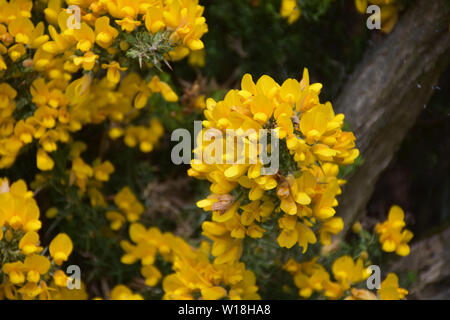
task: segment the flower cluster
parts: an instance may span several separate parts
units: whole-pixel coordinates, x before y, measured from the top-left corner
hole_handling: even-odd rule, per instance
[[[329,263],[330,254],[344,247],[339,243],[334,243],[330,246],[322,248],[322,255],[305,262],[298,262],[291,257],[282,268],[291,274],[302,298],[309,298],[314,294],[323,296],[332,299],[338,299],[343,298],[351,300],[401,300],[409,293],[406,289],[400,288],[397,275],[393,273],[389,273],[376,294],[366,289],[363,282],[372,272],[367,266],[374,263],[369,258],[369,252],[378,254],[380,249],[386,252],[395,252],[401,256],[409,255],[409,248],[408,243],[414,234],[408,230],[402,230],[405,225],[403,210],[398,206],[392,206],[389,212],[388,220],[382,223],[378,223],[375,228],[377,236],[364,230],[360,222],[356,222],[352,227],[353,232],[359,235],[361,242],[355,247],[359,247],[356,261],[350,256],[346,254],[341,256],[333,261],[330,274],[324,266]],[[332,275],[335,281],[330,280]],[[370,246],[374,244],[376,248]]]
[[[206,119],[203,123],[204,128],[196,139],[200,141],[195,151],[202,161],[192,160],[188,174],[193,177],[210,181],[212,194],[196,204],[207,211],[212,211],[212,222],[203,222],[204,234],[213,240],[212,254],[216,257],[218,264],[238,260],[242,251],[242,239],[246,236],[260,239],[266,230],[261,224],[273,218],[277,219],[280,230],[278,242],[281,247],[291,248],[297,243],[306,251],[309,243],[316,243],[316,235],[313,229],[317,229],[322,244],[329,244],[331,235],[343,229],[343,219],[334,216],[337,203],[336,197],[341,191],[340,186],[345,181],[338,179],[339,165],[352,164],[359,153],[355,146],[355,135],[342,130],[344,115],[334,113],[331,103],[320,104],[319,95],[322,85],[318,83],[310,84],[306,68],[302,80],[288,79],[281,86],[268,76],[262,76],[255,84],[249,74],[243,76],[241,90],[231,90],[219,103],[209,98],[204,113]],[[260,157],[264,148],[257,144],[265,129],[271,129],[270,141],[279,140],[280,169],[275,172],[266,171]],[[233,130],[244,145],[255,149],[253,157],[243,150],[244,162],[236,162],[236,148],[231,152],[225,148],[223,156],[211,155],[212,150],[217,153],[215,146],[237,145],[235,140],[230,143],[225,133],[228,129]],[[223,133],[213,140],[205,138],[210,128]],[[276,150],[269,150],[272,145],[267,147],[269,153]],[[247,130],[252,130],[250,135],[246,135]]]
[[[391,32],[395,26],[398,20],[398,16],[399,8],[397,0],[355,0],[355,5],[358,11],[362,14],[366,14],[366,11],[369,5],[376,5],[380,6],[380,15],[381,27],[382,32],[387,33]]]
[[[9,299],[48,299],[57,297],[62,298],[72,296],[67,289],[68,276],[59,268],[68,259],[73,249],[72,240],[64,233],[58,234],[51,242],[48,248],[49,255],[44,255],[44,249],[40,244],[40,238],[38,232],[41,227],[41,222],[39,218],[40,213],[32,192],[28,190],[22,179],[9,186],[8,180],[2,179],[1,183],[0,200],[2,204],[0,211],[0,259],[2,267],[0,274],[0,298],[5,297]],[[83,291],[78,291],[78,295],[83,295]]]
[[[122,226],[125,221],[133,222],[137,221],[144,210],[143,206],[132,192],[129,187],[124,187],[119,193],[114,196],[114,202],[120,211],[108,211],[106,214],[107,219],[110,221],[110,226],[112,230],[119,230]]]
[[[403,299],[408,292],[404,289],[399,287],[398,278],[395,274],[390,273],[382,283],[378,293],[378,297],[372,292],[363,288],[357,288],[369,277],[371,273],[370,269],[366,268],[363,259],[359,258],[355,261],[352,257],[345,255],[336,259],[333,263],[331,269],[331,273],[335,281],[333,281],[330,274],[323,265],[318,262],[318,257],[306,262],[299,263],[291,259],[282,267],[294,277],[295,286],[299,289],[299,295],[303,298],[310,298],[312,294],[316,294],[321,295],[329,299],[339,299],[345,297],[346,300],[374,300],[378,299],[385,300],[396,300]]]
[[[291,273],[294,277],[295,284],[299,289],[299,295],[304,298],[309,298],[315,292],[321,294],[330,299],[339,299],[344,295],[345,291],[349,290],[351,286],[366,279],[372,273],[368,269],[364,267],[364,262],[360,257],[355,261],[349,256],[343,256],[334,261],[332,268],[332,273],[335,281],[330,280],[330,275],[322,265],[317,262],[318,258],[302,263],[298,263],[291,259],[284,265],[284,269]]]
[[[69,22],[76,18],[63,7],[63,1],[51,0],[46,2],[25,0],[0,3],[0,168],[6,168],[11,166],[24,146],[38,140],[37,165],[40,170],[47,171],[53,168],[54,162],[50,154],[58,148],[58,143],[70,143],[73,134],[86,125],[107,122],[111,128],[111,137],[116,138],[124,132],[127,145],[133,146],[138,142],[143,153],[151,151],[161,134],[162,128],[155,118],[149,125],[132,126],[131,122],[142,112],[152,94],[160,94],[169,102],[178,101],[178,95],[156,75],[147,80],[132,71],[121,80],[121,75],[132,65],[127,57],[134,52],[141,55],[139,61],[148,56],[148,66],[157,65],[155,55],[161,54],[161,59],[180,59],[192,52],[203,49],[201,37],[207,30],[202,8],[196,0],[156,1],[129,1],[125,3],[109,0],[80,2],[67,0],[67,5],[79,5],[81,20],[79,26],[71,26]],[[42,9],[45,14],[45,21],[34,24],[31,19]],[[143,43],[138,39],[141,34],[152,38],[147,48],[138,47]],[[163,53],[157,51],[165,46],[170,49]],[[20,76],[26,80],[17,81]]]
[[[404,213],[402,209],[398,206],[395,205],[390,208],[388,215],[388,218],[385,222],[376,224],[375,231],[379,236],[379,240],[382,245],[382,250],[386,252],[394,252],[401,256],[405,256],[409,255],[410,251],[408,243],[412,238],[413,234],[410,230],[404,229],[405,224],[404,217]]]
[[[246,270],[244,263],[236,263],[227,265],[214,263],[210,263],[210,243],[203,241],[198,249],[194,249],[178,237],[179,244],[174,245],[174,252],[173,269],[176,272],[165,277],[163,281],[163,288],[165,292],[164,299],[193,299],[197,297],[208,300],[215,300],[225,298],[235,300],[245,299],[248,300],[261,299],[257,293],[258,289],[255,276],[252,271]]]
[[[126,251],[121,260],[124,264],[131,264],[141,261],[141,273],[145,280],[145,284],[150,287],[156,286],[162,277],[161,273],[155,265],[157,254],[166,261],[171,263],[174,273],[165,276],[162,282],[164,293],[164,299],[190,299],[199,298],[213,300],[224,298],[235,299],[259,299],[257,292],[256,279],[253,273],[245,268],[243,263],[225,265],[210,262],[210,244],[204,240],[198,248],[193,248],[184,240],[168,232],[162,233],[157,227],[151,227],[147,229],[139,223],[135,223],[130,226],[129,234],[131,239],[134,243],[125,240],[121,242],[122,248]]]
[[[119,136],[124,135],[124,142],[128,147],[132,148],[138,145],[140,150],[145,153],[151,152],[154,148],[163,134],[164,130],[160,122],[154,117],[147,126],[142,125],[136,126],[131,125],[127,127],[123,130],[119,128],[115,128],[111,129],[110,134],[111,139],[117,139]]]

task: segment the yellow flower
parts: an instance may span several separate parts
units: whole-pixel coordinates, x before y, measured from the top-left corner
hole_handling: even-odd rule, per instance
[[[54,207],[52,207],[48,209],[45,214],[48,219],[52,219],[56,217],[58,214],[58,209]]]
[[[299,295],[304,298],[309,298],[314,291],[319,292],[323,290],[323,282],[329,279],[329,275],[323,268],[319,268],[313,272],[310,276],[305,275],[307,274],[301,273],[297,274],[294,278],[295,285],[299,288]]]
[[[363,289],[352,288],[351,291],[351,296],[346,297],[345,300],[377,300],[377,298],[375,294],[367,290]]]
[[[110,294],[111,301],[112,300],[143,300],[143,298],[140,294],[134,293],[126,286],[124,285],[118,285],[113,288],[113,289]]]
[[[110,47],[114,40],[118,35],[119,32],[114,28],[110,26],[110,21],[109,17],[103,16],[95,20],[95,40],[98,45],[105,49]]]
[[[81,282],[81,288],[76,290],[70,289],[67,288],[67,283],[63,286],[56,287],[52,285],[49,289],[51,293],[51,299],[54,300],[84,300],[88,299],[88,295],[86,291],[86,288],[83,282]]]
[[[84,56],[75,56],[73,59],[74,64],[77,66],[82,66],[84,70],[88,71],[93,69],[97,59],[100,57],[92,52],[93,51],[89,51],[84,54]]]
[[[33,254],[35,255],[27,256],[25,259],[24,264],[24,268],[27,272],[27,281],[32,283],[36,283],[40,281],[41,274],[42,275],[43,275],[47,273],[50,268],[50,262],[46,257],[39,255]]]
[[[44,171],[48,171],[53,169],[54,166],[54,162],[52,158],[48,156],[48,155],[43,149],[39,149],[37,153],[37,166],[40,170]]]
[[[307,143],[313,143],[319,140],[326,131],[327,129],[327,124],[328,120],[332,118],[333,114],[331,109],[325,105],[318,105],[307,112],[301,117],[300,124],[300,128],[306,139]]]
[[[363,229],[361,223],[358,221],[356,222],[352,225],[352,231],[357,234],[361,232]]]
[[[390,209],[388,216],[388,220],[380,224],[380,223],[376,225],[375,230],[379,236],[379,240],[382,245],[383,251],[390,252],[395,252],[401,256],[405,256],[410,253],[410,249],[408,243],[413,237],[413,233],[406,229],[402,230],[405,225],[404,218],[404,213],[402,209],[398,206],[394,205]]]
[[[110,174],[114,172],[114,166],[108,161],[106,161],[101,164],[94,166],[93,170],[95,179],[99,181],[108,181],[109,179]]]
[[[346,255],[339,258],[335,260],[332,266],[332,271],[335,278],[341,286],[343,290],[348,290],[352,284],[354,284],[364,280],[369,277],[371,273],[370,269],[364,267],[363,259],[358,258],[355,264],[354,260],[351,257]]]
[[[296,286],[299,290],[299,295],[304,298],[309,298],[313,292],[322,293],[324,289],[324,285],[329,282],[329,274],[322,265],[317,262],[318,257],[312,258],[312,260],[300,263],[298,263],[294,260],[292,258],[286,262],[283,268],[294,276],[294,281]]]
[[[196,51],[192,51],[189,55],[188,62],[191,66],[196,67],[204,67],[205,63],[205,59],[206,53],[204,49]]]
[[[162,276],[161,272],[155,267],[152,265],[146,265],[148,266],[143,266],[141,269],[141,273],[144,278],[145,278],[145,284],[148,286],[152,287],[156,285],[158,283]]]
[[[51,24],[56,25],[58,24],[58,15],[61,9],[62,1],[60,0],[49,0],[46,9],[44,9],[44,12],[46,20]]]
[[[334,217],[323,221],[321,226],[319,230],[320,238],[321,243],[324,245],[329,245],[331,242],[331,235],[333,235],[337,234],[341,231],[342,231],[344,226],[343,219],[340,217]]]
[[[106,213],[106,217],[110,222],[110,227],[111,229],[116,231],[119,230],[126,221],[126,219],[122,213],[115,211],[109,211]]]
[[[286,18],[289,24],[292,24],[300,18],[301,12],[296,0],[282,0],[281,8],[280,13],[283,18]]]
[[[77,43],[76,48],[84,52],[90,51],[95,41],[95,35],[93,30],[84,22],[81,25],[80,29],[75,29],[74,32],[74,36],[77,41]]]
[[[263,95],[256,95],[250,102],[250,109],[253,114],[253,119],[262,123],[265,123],[272,116],[273,110],[273,106],[268,98]]]
[[[334,216],[335,212],[334,208],[337,204],[335,197],[339,190],[338,182],[336,180],[332,180],[328,185],[321,195],[319,200],[314,207],[314,214],[318,219],[325,220]]]
[[[64,261],[67,261],[70,254],[71,254],[73,247],[72,241],[68,235],[64,233],[59,233],[51,242],[49,247],[49,251],[53,259],[57,265],[61,265]]]
[[[366,10],[368,5],[368,0],[355,0],[355,5],[358,11],[362,14],[366,14]]]
[[[41,20],[36,26],[31,34],[30,42],[29,46],[33,49],[36,49],[40,47],[49,40],[49,36],[45,34],[44,35],[45,28],[44,24]]]
[[[69,277],[61,270],[57,270],[53,275],[53,279],[56,286],[65,287],[67,287],[67,280],[69,280]]]
[[[8,69],[7,68],[7,66],[2,56],[0,54],[0,71]]]
[[[174,102],[178,101],[178,97],[176,93],[172,90],[168,84],[160,80],[158,76],[154,76],[150,82],[148,83],[148,87],[154,92],[160,92],[166,101],[170,102]]]
[[[124,71],[128,69],[124,67],[120,67],[119,63],[114,61],[109,64],[102,64],[101,67],[105,69],[107,69],[107,79],[112,83],[118,83],[120,80],[120,71]]]
[[[28,121],[20,120],[16,123],[14,130],[15,137],[16,136],[25,144],[31,143],[35,134],[36,134],[36,130],[34,126],[32,125],[32,121]]]
[[[399,12],[399,7],[395,4],[391,4],[393,5],[384,5],[381,10],[381,28],[382,32],[386,33],[390,33],[394,28],[398,20]]]
[[[169,275],[165,277],[162,284],[164,292],[164,299],[194,299],[194,295],[200,295],[202,299],[213,300],[224,298],[235,299],[259,299],[258,290],[257,286],[255,285],[256,279],[254,275],[251,271],[245,269],[245,265],[236,261],[230,261],[224,264],[215,262],[211,263],[209,259],[211,247],[208,242],[202,242],[198,248],[191,248],[183,239],[176,237],[171,237],[169,242],[173,250],[173,268],[175,273]],[[228,292],[225,288],[229,288]]]
[[[94,173],[92,167],[88,165],[83,161],[81,157],[78,157],[73,160],[72,165],[71,177],[73,177],[73,179],[81,190],[84,191],[86,190],[86,186],[88,179],[92,177]]]
[[[389,273],[386,278],[381,284],[379,291],[378,289],[378,294],[381,300],[400,300],[404,298],[408,293],[408,291],[404,289],[399,287],[398,279],[397,275],[393,273]]]
[[[3,24],[1,24],[0,27],[0,38],[2,42],[2,44],[0,47],[1,48],[0,51],[2,54],[5,53],[7,47],[13,43],[14,39],[8,32],[7,30],[7,26],[6,26]],[[4,47],[3,45],[4,43]]]
[[[12,103],[13,105],[13,101],[17,94],[17,91],[8,84],[6,83],[0,83],[0,109],[4,109],[8,108]]]
[[[72,159],[78,158],[85,150],[86,152],[87,147],[86,143],[79,141],[75,141],[71,146],[69,157]]]
[[[34,28],[34,26],[31,20],[25,17],[20,17],[18,18],[13,20],[8,26],[8,30],[11,35],[15,37],[16,44],[17,43],[29,44],[32,32],[33,32]]]
[[[134,195],[129,187],[124,187],[119,193],[115,195],[114,200],[115,203],[120,210],[124,212],[126,216],[128,221],[132,222],[137,221],[139,217],[142,213],[144,211],[144,207],[142,205]]]
[[[165,23],[162,21],[164,20],[163,15],[163,10],[161,7],[157,6],[149,6],[146,13],[145,23],[146,29],[150,32],[154,34],[161,30],[161,29],[165,27]]]
[[[324,292],[324,296],[330,299],[337,299],[341,298],[344,293],[344,291],[341,285],[332,281],[328,280],[327,280],[323,282]]]
[[[108,133],[109,137],[114,140],[117,139],[122,136],[124,132],[122,128],[114,127],[110,129]]]
[[[164,240],[165,236],[156,228],[145,229],[145,227],[137,223],[133,223],[129,229],[130,239],[138,245],[135,245],[125,240],[120,243],[125,252],[121,259],[122,263],[129,264],[135,263],[137,260],[141,260],[144,266],[153,264],[158,249],[162,253],[168,253],[170,250]]]
[[[218,300],[226,296],[227,294],[227,290],[219,286],[214,286],[216,287],[212,287],[202,288],[201,291],[202,298],[206,300]]]
[[[26,51],[25,47],[23,44],[19,43],[12,46],[8,49],[8,54],[13,62],[17,61],[21,56],[25,55]]]
[[[129,33],[133,31],[136,27],[141,25],[141,22],[133,19],[129,17],[125,17],[124,19],[119,20],[115,20],[116,23],[121,26],[122,30],[123,30]]]
[[[28,282],[28,283],[17,291],[21,293],[22,299],[27,300],[31,300],[35,298],[37,296],[43,293],[42,285],[31,282]]]
[[[91,206],[95,208],[96,207],[106,208],[107,206],[106,200],[105,199],[101,191],[97,188],[93,186],[91,187],[89,187],[87,191],[90,201]]]
[[[34,253],[38,253],[44,249],[38,245],[40,242],[38,233],[34,231],[28,231],[22,238],[19,243],[19,249],[26,255],[28,255]]]
[[[9,279],[12,284],[20,284],[24,282],[25,281],[25,277],[24,270],[25,272],[24,264],[20,261],[16,261],[18,262],[6,263],[4,264],[2,270],[4,273],[8,275]]]
[[[4,221],[15,230],[21,229],[26,232],[31,231],[38,231],[41,227],[41,223],[39,220],[39,209],[35,201],[32,197],[33,193],[27,190],[27,186],[23,180],[19,180],[11,185],[9,192],[0,193],[0,202],[2,205],[0,208],[0,216],[3,216]]]

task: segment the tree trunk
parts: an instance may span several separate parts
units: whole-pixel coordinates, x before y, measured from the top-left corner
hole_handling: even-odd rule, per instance
[[[358,216],[365,211],[366,204],[370,198],[379,175],[389,164],[404,138],[429,100],[441,74],[450,63],[450,34],[449,30],[450,16],[444,0],[417,0],[400,20],[392,33],[387,36],[380,45],[369,50],[346,84],[336,104],[337,111],[343,113],[356,135],[357,143],[364,161],[362,165],[353,172],[339,199],[338,214],[344,218],[345,233]]]

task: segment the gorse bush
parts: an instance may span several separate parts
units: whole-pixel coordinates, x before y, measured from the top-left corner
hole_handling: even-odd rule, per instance
[[[183,88],[177,72],[178,61],[185,59],[197,70],[220,56],[221,39],[209,48],[202,43],[208,28],[204,14],[205,8],[195,0],[87,0],[83,1],[37,0],[0,1],[0,169],[0,299],[258,299],[262,298],[403,299],[407,293],[395,274],[388,274],[377,291],[367,289],[366,280],[371,274],[368,266],[382,261],[383,252],[394,252],[402,256],[408,255],[412,233],[406,229],[402,209],[394,205],[387,220],[370,232],[357,223],[349,241],[331,241],[344,227],[342,218],[335,215],[346,174],[361,161],[353,133],[345,126],[343,114],[335,113],[331,103],[318,99],[324,85],[310,82],[308,68],[299,80],[289,78],[279,83],[264,74],[255,82],[249,73],[240,78],[240,88],[206,93],[195,86]],[[305,1],[249,1],[243,14],[271,15],[283,28],[301,18],[302,7],[314,20],[325,14],[333,2]],[[197,143],[190,166],[175,166],[170,160],[170,132],[177,128],[192,128],[193,120],[202,120],[203,128],[195,138]],[[265,172],[265,163],[245,155],[243,164],[233,162],[240,153],[235,149],[239,141],[250,147],[260,138],[265,129],[268,133],[268,157],[279,151],[279,169]],[[69,265],[79,266],[81,273],[81,287],[73,289],[67,284],[79,279],[66,271]],[[206,9],[214,18],[218,6],[230,5],[222,2]],[[237,141],[228,141],[227,129],[236,132]],[[214,140],[206,138],[209,129],[219,134]],[[181,63],[181,74],[193,71]],[[357,1],[358,10],[362,10],[365,2]],[[211,160],[205,159],[217,144]],[[254,29],[248,26],[245,37]],[[255,156],[264,152],[258,147]]]

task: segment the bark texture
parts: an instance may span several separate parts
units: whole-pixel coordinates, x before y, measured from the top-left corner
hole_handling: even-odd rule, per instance
[[[344,218],[345,231],[341,233],[344,235],[355,219],[365,211],[366,204],[370,198],[379,175],[387,167],[404,138],[429,100],[442,72],[450,63],[450,34],[449,29],[450,15],[444,0],[417,0],[402,17],[392,33],[387,36],[379,46],[369,49],[364,58],[345,85],[336,105],[337,111],[345,114],[346,118],[357,137],[357,145],[364,160],[363,164],[352,174],[339,201],[338,214]]]

